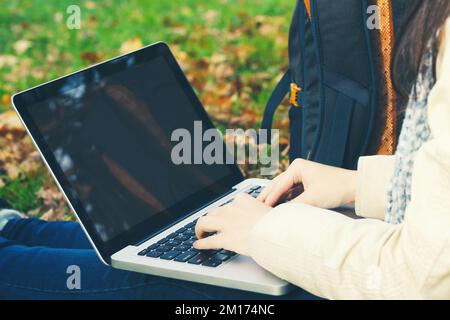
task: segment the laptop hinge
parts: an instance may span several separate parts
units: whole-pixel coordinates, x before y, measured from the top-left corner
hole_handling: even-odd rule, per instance
[[[207,203],[201,207],[192,211],[189,212],[178,219],[174,221],[168,225],[164,227],[159,229],[146,237],[142,240],[140,240],[136,243],[132,245],[137,246],[138,246],[147,241],[158,234],[161,233],[176,224],[190,216],[202,210],[212,204],[216,202],[234,192],[238,189],[232,188],[227,192]]]

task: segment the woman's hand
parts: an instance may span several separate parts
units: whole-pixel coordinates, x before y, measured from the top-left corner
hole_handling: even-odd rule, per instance
[[[244,193],[236,196],[233,202],[227,205],[212,211],[206,216],[199,219],[196,225],[196,235],[198,239],[193,245],[195,249],[225,249],[245,255],[249,255],[249,245],[250,233],[252,229],[261,218],[273,208],[263,203]],[[217,234],[207,237],[209,233],[215,233]]]
[[[282,201],[291,200],[295,202],[299,202],[322,208],[335,208],[345,204],[353,203],[355,201],[356,183],[356,171],[348,170],[325,165],[301,159],[296,159],[289,167],[286,171],[275,178],[269,184],[261,193],[257,199],[269,206],[273,206]]]
[[[246,194],[239,194],[231,204],[214,210],[206,216],[199,219],[196,226],[196,235],[198,239],[194,244],[195,249],[225,249],[245,255],[249,255],[249,243],[251,230],[263,216],[269,212],[273,206],[282,201],[289,200],[300,202],[322,208],[334,208],[346,204],[354,202],[356,186],[356,171],[337,168],[300,159],[294,161],[286,171],[277,177],[261,192],[257,200]],[[216,234],[208,236],[211,232]]]

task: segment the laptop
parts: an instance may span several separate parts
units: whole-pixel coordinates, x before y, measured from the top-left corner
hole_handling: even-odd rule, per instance
[[[154,44],[16,94],[12,98],[13,106],[102,261],[115,268],[272,295],[283,295],[289,291],[290,285],[257,265],[252,259],[224,250],[196,251],[191,244],[196,240],[194,230],[197,219],[213,209],[229,203],[239,193],[245,192],[256,197],[268,181],[261,179],[245,179],[236,164],[225,161],[220,164],[206,164],[202,162],[175,164],[173,160],[173,131],[180,129],[195,136],[195,123],[201,122],[203,130],[215,129],[206,112],[166,44],[161,42]]]

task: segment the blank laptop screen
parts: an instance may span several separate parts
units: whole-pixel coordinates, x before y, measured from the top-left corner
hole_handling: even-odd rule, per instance
[[[40,144],[45,144],[59,166],[67,182],[69,197],[79,200],[84,210],[85,219],[91,223],[101,241],[105,243],[131,230],[137,225],[145,222],[149,232],[164,225],[229,190],[231,182],[235,183],[240,177],[234,166],[219,164],[174,164],[171,157],[172,149],[178,142],[171,142],[171,136],[174,130],[182,128],[189,130],[194,143],[194,121],[202,121],[203,130],[210,128],[211,124],[203,110],[194,104],[192,89],[176,73],[163,55],[144,61],[139,61],[131,55],[112,63],[108,69],[97,68],[63,79],[58,88],[58,93],[27,107],[28,116],[41,136]]]

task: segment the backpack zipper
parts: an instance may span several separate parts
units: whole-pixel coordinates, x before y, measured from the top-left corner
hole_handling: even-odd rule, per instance
[[[290,85],[290,104],[296,107],[299,107],[298,100],[298,93],[302,91],[301,87],[299,87],[296,83],[292,82]]]

